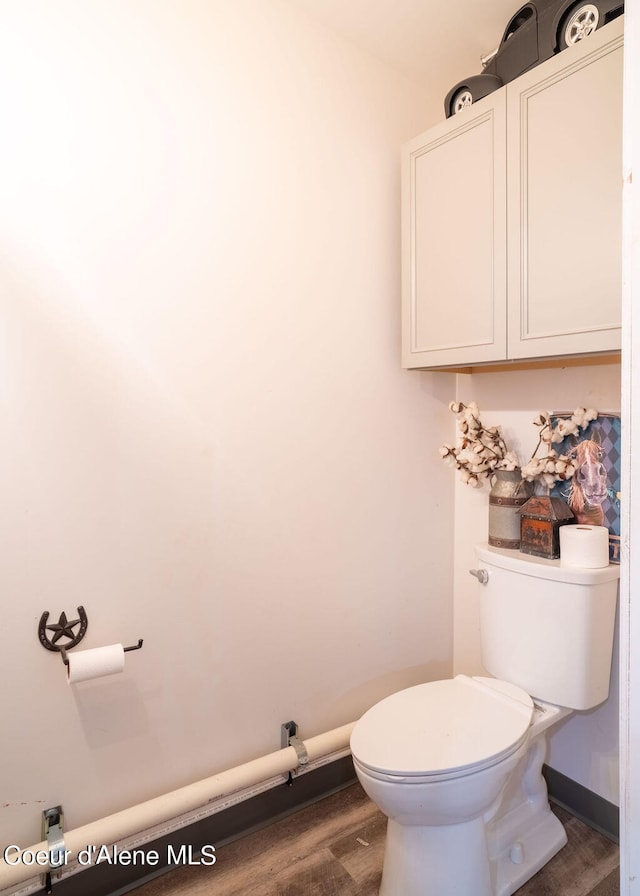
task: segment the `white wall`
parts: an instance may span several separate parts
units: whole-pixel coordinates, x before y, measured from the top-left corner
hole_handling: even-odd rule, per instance
[[[466,402],[474,400],[478,403],[484,423],[501,425],[508,443],[514,446],[525,463],[536,447],[538,431],[532,422],[538,411],[570,411],[581,405],[611,412],[620,412],[620,365],[611,364],[602,366],[565,367],[557,369],[460,375],[457,382],[457,398]],[[617,805],[619,800],[618,721],[619,717],[618,646],[616,637],[609,699],[599,707],[586,713],[575,713],[550,735],[547,761],[550,766]],[[458,481],[456,485],[455,559],[454,588],[455,671],[470,674],[482,673],[479,634],[479,616],[476,581],[467,572],[474,564],[473,545],[487,538],[488,488],[472,490]],[[455,438],[455,417],[451,415],[452,438]]]
[[[62,802],[69,828],[279,747],[281,722],[294,718],[306,737],[353,719],[376,700],[401,686],[451,674],[452,476],[443,475],[436,448],[448,432],[451,376],[403,373],[399,367],[399,144],[427,126],[425,92],[277,0],[128,0],[124,2],[2,2],[0,122],[0,445],[2,641],[0,687],[3,727],[0,772],[0,842],[28,844],[40,838],[41,809]],[[146,639],[121,676],[69,688],[59,659],[39,645],[35,629],[41,612],[73,615],[81,603],[90,617],[84,647]]]

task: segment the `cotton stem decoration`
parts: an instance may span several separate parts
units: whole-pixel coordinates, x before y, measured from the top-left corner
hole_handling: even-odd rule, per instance
[[[597,410],[578,407],[569,419],[562,418],[553,427],[548,413],[539,413],[533,422],[540,430],[538,443],[530,460],[522,468],[522,479],[529,481],[539,481],[544,486],[550,489],[559,481],[565,481],[572,478],[579,464],[574,453],[558,455],[552,444],[561,442],[569,435],[579,436],[579,431],[587,428],[590,422],[598,417]],[[538,452],[542,449],[544,450],[539,457]]]
[[[472,487],[478,487],[498,469],[515,470],[519,465],[516,455],[508,450],[499,427],[485,427],[481,420],[478,408],[475,402],[466,405],[461,402],[451,402],[448,407],[457,417],[458,440],[456,446],[444,445],[439,450],[445,462],[457,468],[461,474],[462,481]]]
[[[482,422],[476,403],[451,402],[448,407],[457,417],[458,438],[456,446],[444,445],[440,447],[440,453],[446,463],[459,470],[463,482],[473,487],[479,487],[498,470],[516,470],[520,468],[518,457],[506,445],[499,426],[486,427]],[[576,459],[567,455],[559,455],[552,445],[563,441],[568,435],[576,435],[598,416],[597,410],[578,407],[569,419],[560,419],[553,427],[549,413],[541,411],[532,422],[540,429],[538,442],[531,458],[520,470],[523,480],[540,482],[543,487],[550,488],[558,481],[564,481],[572,477],[577,467]]]

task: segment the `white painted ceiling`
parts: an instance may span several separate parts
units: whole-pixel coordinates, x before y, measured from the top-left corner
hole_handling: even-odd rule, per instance
[[[440,91],[443,97],[453,84],[467,76],[481,70],[480,57],[494,49],[498,44],[509,20],[525,0],[414,0],[290,0],[317,20],[405,74],[413,80]]]

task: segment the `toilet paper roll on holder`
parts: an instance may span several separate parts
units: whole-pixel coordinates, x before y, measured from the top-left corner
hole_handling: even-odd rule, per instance
[[[143,643],[143,639],[139,639],[137,644],[123,648],[124,653],[128,652],[138,650],[142,648]],[[67,648],[59,648],[59,652],[61,653],[62,660],[65,666],[69,667],[69,659],[67,655]]]
[[[88,625],[88,620],[86,612],[82,606],[77,607],[78,618],[69,620],[63,610],[57,623],[48,624],[49,611],[43,612],[38,625],[38,636],[41,644],[47,650],[60,653],[64,664],[68,667],[69,661],[66,652],[76,646],[85,636]],[[137,644],[123,648],[124,652],[129,652],[141,649],[143,644],[143,639],[139,639]],[[67,640],[61,644],[57,643],[63,638]],[[50,637],[48,632],[54,633]]]

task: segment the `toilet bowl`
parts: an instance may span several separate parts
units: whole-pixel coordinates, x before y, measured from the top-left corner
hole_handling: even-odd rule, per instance
[[[355,771],[365,792],[389,818],[380,896],[510,896],[566,844],[566,832],[549,806],[545,781],[542,775],[548,729],[575,710],[589,709],[605,699],[608,693],[616,601],[618,569],[563,571],[557,562],[515,557],[513,553],[479,547],[475,550],[485,569],[473,570],[481,589],[482,644],[485,667],[496,678],[464,676],[417,685],[389,696],[368,710],[354,726],[350,742]]]
[[[564,714],[551,708],[536,708],[528,694],[519,687],[493,679],[458,676],[454,679],[421,684],[390,696],[365,713],[353,730],[351,744],[354,766],[363,789],[389,819],[380,896],[445,896],[462,893],[477,896],[506,896],[541,867],[566,841],[565,831],[548,809],[545,786],[540,772],[544,751],[532,749],[553,717]],[[529,817],[536,802],[540,825],[546,822],[550,826],[541,848],[523,848],[522,818],[506,823],[509,803],[503,800],[508,780],[518,765],[524,769],[531,751],[540,753],[536,798],[530,793]]]

